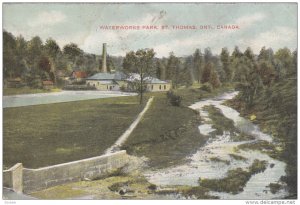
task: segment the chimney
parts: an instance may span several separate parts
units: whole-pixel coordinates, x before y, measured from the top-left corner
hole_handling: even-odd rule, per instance
[[[106,57],[106,43],[103,43],[102,58],[102,68],[101,69],[103,73],[106,73],[107,72]]]

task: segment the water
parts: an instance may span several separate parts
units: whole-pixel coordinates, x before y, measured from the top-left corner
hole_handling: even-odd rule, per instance
[[[182,165],[156,170],[150,170],[145,173],[146,178],[152,183],[161,186],[183,185],[194,186],[199,186],[199,178],[204,178],[215,179],[225,177],[228,170],[239,168],[246,168],[250,166],[255,159],[266,160],[270,166],[270,164],[275,164],[275,167],[268,166],[264,172],[253,175],[244,187],[244,191],[236,195],[218,192],[211,192],[212,195],[218,196],[222,199],[266,199],[283,198],[287,193],[282,190],[276,194],[272,194],[267,187],[270,183],[275,183],[279,181],[280,177],[285,175],[285,163],[271,158],[269,156],[258,151],[240,151],[236,153],[235,149],[238,145],[259,140],[264,140],[272,143],[272,138],[271,136],[261,132],[258,126],[251,123],[251,121],[240,116],[240,113],[233,109],[222,104],[226,100],[234,98],[239,92],[230,92],[213,99],[209,99],[198,102],[189,107],[198,111],[201,116],[202,121],[198,131],[204,135],[208,135],[214,130],[211,126],[211,121],[207,112],[203,110],[204,107],[210,105],[220,109],[224,116],[234,121],[234,123],[237,129],[256,138],[255,140],[234,142],[231,139],[230,133],[224,132],[223,135],[217,135],[216,138],[210,138],[207,142],[205,146],[199,148],[197,152],[191,156],[188,157],[188,162]],[[231,157],[230,154],[237,154],[247,159],[248,160],[237,160]],[[231,162],[230,164],[222,162],[215,162],[210,159],[214,157]]]
[[[124,96],[128,96],[137,95],[134,93],[128,93],[113,91],[62,91],[60,92],[49,93],[27,94],[21,95],[7,96],[3,96],[3,108],[12,107],[28,106],[33,105],[45,104],[56,103],[65,102],[76,101],[94,99],[104,98],[115,97]]]

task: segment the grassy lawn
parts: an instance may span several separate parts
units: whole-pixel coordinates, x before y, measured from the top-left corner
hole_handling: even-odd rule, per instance
[[[25,167],[31,168],[35,168],[97,156],[101,154],[117,140],[123,132],[127,129],[144,106],[139,106],[137,97],[120,97],[116,98],[110,98],[72,102],[11,108],[7,108],[3,109],[3,141],[4,145],[3,150],[4,169],[18,162],[22,162]]]
[[[171,106],[167,101],[165,92],[155,93],[148,93],[147,96],[154,95],[155,97],[153,103],[147,113],[128,139],[123,147],[130,154],[140,156],[144,156],[150,159],[149,164],[152,167],[165,167],[181,163],[185,160],[187,156],[193,153],[206,142],[207,138],[199,133],[198,127],[201,123],[199,113],[187,107],[193,103],[205,98],[211,97],[230,89],[229,87],[224,87],[211,93],[199,90],[199,88],[179,89],[174,92],[183,97],[182,106],[179,107]]]
[[[6,96],[11,95],[28,94],[42,93],[57,92],[62,91],[59,89],[53,89],[49,90],[41,89],[35,89],[27,87],[23,87],[19,88],[4,88],[3,91],[3,95]]]
[[[4,168],[8,168],[18,162],[22,162],[26,168],[35,168],[72,161],[100,155],[117,140],[120,135],[127,129],[144,106],[150,96],[155,96],[154,100],[152,105],[140,123],[129,138],[123,147],[130,154],[141,156],[147,156],[150,160],[150,166],[158,167],[169,166],[183,161],[187,155],[191,154],[207,141],[207,137],[200,135],[198,129],[200,122],[199,113],[186,107],[201,99],[214,96],[229,89],[228,87],[224,87],[211,93],[199,90],[199,88],[181,89],[174,91],[183,97],[182,106],[178,107],[171,106],[167,101],[166,97],[166,93],[146,93],[143,106],[139,106],[137,97],[125,97],[101,99],[43,105],[39,105],[13,108],[5,108],[3,111],[3,129],[4,143],[3,152]]]

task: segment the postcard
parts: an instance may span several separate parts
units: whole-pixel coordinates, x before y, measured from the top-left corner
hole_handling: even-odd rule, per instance
[[[3,66],[3,200],[142,200],[268,200],[279,199],[292,204],[297,197],[297,83],[297,3],[156,3],[152,2],[118,3],[50,2],[46,3],[20,2],[4,2],[2,6]]]

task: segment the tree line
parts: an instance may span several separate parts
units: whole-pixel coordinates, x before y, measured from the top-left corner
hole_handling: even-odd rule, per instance
[[[258,55],[255,55],[249,46],[243,53],[238,47],[235,47],[234,51],[230,54],[227,48],[222,48],[220,55],[213,55],[210,48],[205,48],[203,54],[199,48],[195,50],[194,54],[186,57],[177,57],[172,51],[168,58],[156,58],[155,53],[152,48],[152,52],[153,52],[150,69],[143,71],[149,75],[155,76],[162,80],[170,80],[174,89],[184,85],[189,86],[196,82],[203,84],[207,84],[212,89],[220,87],[223,83],[233,83],[237,85],[237,89],[242,90],[249,106],[253,103],[253,100],[261,89],[263,87],[267,87],[283,78],[285,78],[296,72],[295,64],[297,55],[296,51],[292,52],[287,48],[280,49],[275,52],[270,48],[266,49],[264,46]],[[127,53],[123,60],[123,69],[127,72],[134,72],[139,73],[139,67],[142,65],[137,65],[137,57],[134,55],[144,49],[135,52],[133,51]]]
[[[41,80],[51,80],[58,86],[63,83],[63,77],[70,76],[73,70],[77,70],[86,71],[88,75],[99,72],[101,67],[101,56],[87,53],[80,49],[76,43],[70,43],[60,48],[58,44],[54,39],[50,38],[43,43],[40,37],[36,36],[27,42],[22,35],[16,37],[12,34],[6,31],[3,31],[3,70],[4,80],[19,77],[29,86],[36,88],[41,86]],[[109,70],[115,70],[116,66],[120,66],[123,58],[108,56],[107,62]]]
[[[162,80],[170,80],[174,89],[180,86],[189,86],[196,82],[203,84],[210,89],[218,88],[225,83],[237,83],[237,89],[242,90],[248,106],[252,106],[254,98],[260,93],[262,87],[267,87],[283,78],[287,77],[296,72],[295,64],[297,55],[296,51],[292,52],[286,48],[279,49],[274,53],[272,49],[263,47],[258,55],[254,54],[250,47],[242,53],[239,48],[235,47],[234,51],[230,54],[227,48],[222,48],[220,55],[213,55],[210,48],[205,48],[203,54],[200,49],[196,49],[193,55],[182,57],[177,57],[172,51],[168,58],[157,58],[153,49],[141,49],[135,52],[134,51],[128,52],[124,58],[109,56],[107,61],[108,63],[108,70],[121,70],[126,73],[131,72],[141,73],[139,69],[143,69],[143,76],[151,76],[156,77]],[[101,67],[101,56],[86,53],[73,43],[69,43],[61,49],[55,40],[51,38],[47,39],[44,44],[38,35],[27,42],[22,36],[15,37],[10,33],[3,31],[3,69],[4,79],[20,77],[30,86],[35,87],[39,85],[42,80],[51,80],[58,85],[62,82],[62,77],[70,75],[73,70],[79,70],[86,71],[88,75],[99,72]],[[142,59],[148,59],[146,64]],[[147,52],[151,50],[151,54]]]

